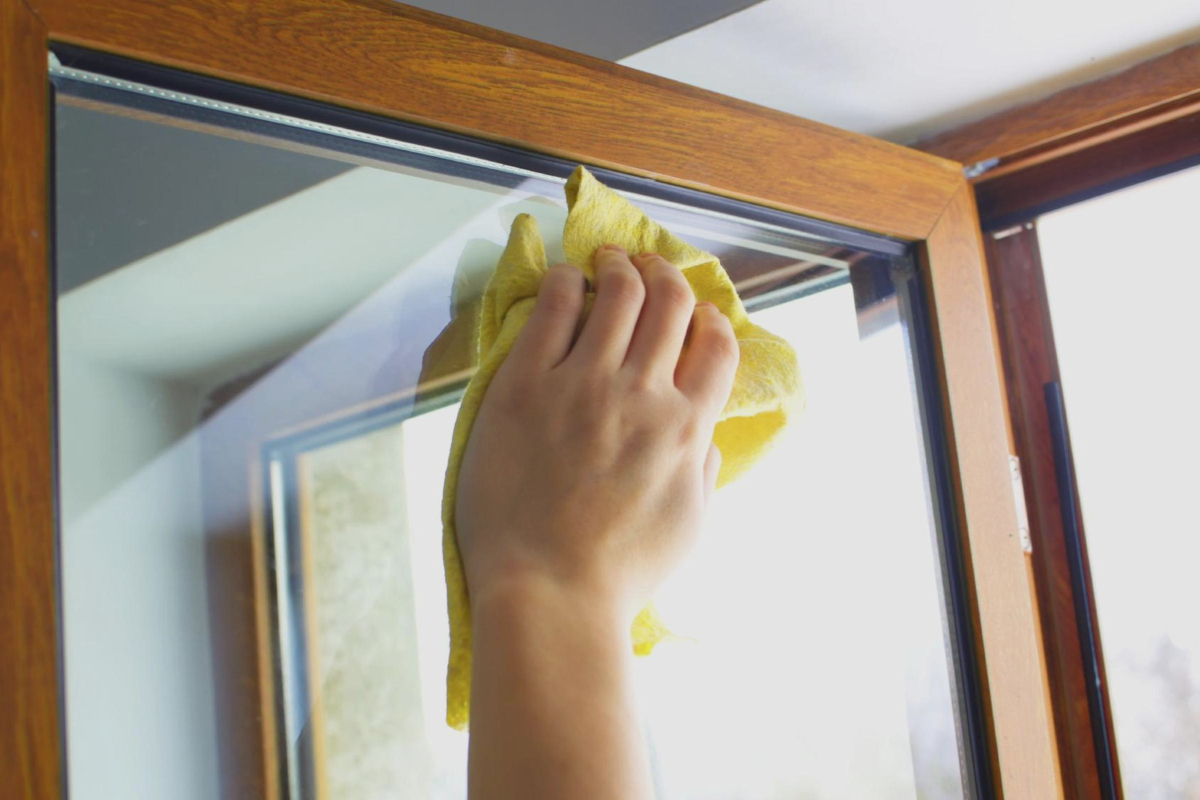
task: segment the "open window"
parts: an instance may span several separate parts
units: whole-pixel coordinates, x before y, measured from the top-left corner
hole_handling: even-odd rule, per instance
[[[1182,566],[1196,563],[1196,526],[1188,495],[1198,476],[1193,455],[1200,438],[1188,399],[1193,393],[1197,343],[1190,305],[1198,290],[1191,240],[1200,204],[1200,43],[1114,75],[943,134],[924,147],[971,164],[996,308],[1015,445],[1022,467],[1051,696],[1066,793],[1072,797],[1185,797],[1200,791],[1200,642],[1196,638],[1197,583]]]
[[[974,205],[956,164],[398,6],[295,1],[204,20],[202,3],[150,9],[133,0],[99,11],[67,1],[8,8],[5,119],[22,119],[5,145],[3,310],[6,408],[21,408],[18,426],[5,421],[6,542],[28,579],[0,584],[0,605],[19,625],[20,658],[5,666],[18,729],[37,757],[21,773],[39,796],[78,795],[321,798],[371,795],[462,797],[466,739],[442,723],[445,618],[437,511],[453,406],[472,369],[472,309],[516,212],[534,214],[554,253],[563,218],[562,181],[581,162],[680,236],[720,256],[751,311],[798,349],[809,410],[754,474],[720,493],[701,550],[658,599],[680,637],[639,665],[661,796],[976,797],[1055,791],[1057,751],[1044,695],[1037,615],[1009,477],[1008,437]]]

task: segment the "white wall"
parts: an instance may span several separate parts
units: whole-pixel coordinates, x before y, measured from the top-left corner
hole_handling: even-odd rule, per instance
[[[59,391],[62,524],[61,547],[69,783],[72,800],[216,798],[218,772],[200,498],[198,437],[189,431],[198,409],[199,393],[183,384],[162,382],[66,352],[60,354]]]

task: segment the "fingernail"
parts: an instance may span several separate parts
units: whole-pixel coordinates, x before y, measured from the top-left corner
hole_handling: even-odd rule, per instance
[[[698,308],[704,307],[705,308],[717,308],[714,304],[708,301],[698,301],[695,306]]]
[[[605,250],[609,250],[621,253],[622,254],[626,254],[626,250],[622,247],[618,245],[609,243],[611,244],[605,244],[600,247],[600,249]]]
[[[653,257],[657,255],[656,253],[644,252],[637,256],[638,259],[644,259]]]

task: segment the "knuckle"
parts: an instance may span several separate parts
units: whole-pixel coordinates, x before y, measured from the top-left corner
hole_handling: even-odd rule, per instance
[[[659,380],[657,376],[650,372],[638,370],[628,376],[627,392],[632,402],[639,407],[644,407],[660,392]]]
[[[611,378],[600,371],[586,370],[577,374],[575,382],[578,392],[578,401],[592,410],[602,410],[607,406],[611,392]]]
[[[673,273],[663,273],[654,277],[651,282],[651,290],[665,306],[674,309],[691,309],[695,302],[694,294],[690,286],[680,273],[672,267]]]
[[[703,450],[705,453],[712,438],[713,428],[712,423],[702,418],[692,410],[680,414],[680,422],[677,429],[679,442],[690,450]]]
[[[550,312],[564,314],[577,311],[582,301],[582,292],[580,286],[564,271],[560,271],[557,275],[549,274],[544,278],[538,292],[538,304]]]
[[[498,376],[488,388],[484,400],[497,413],[509,419],[519,416],[530,408],[533,397],[529,382],[520,380],[506,380],[504,376]]]
[[[614,270],[606,275],[600,290],[611,296],[613,300],[624,303],[639,304],[645,299],[645,287],[640,277],[633,270]]]
[[[718,360],[727,362],[731,361],[736,363],[740,358],[740,348],[730,324],[727,320],[712,329],[696,343],[708,357]]]
[[[612,396],[612,377],[604,372],[592,368],[575,366],[570,368],[566,388],[562,392],[564,404],[573,404],[590,412],[604,412],[613,400]]]
[[[702,427],[694,415],[689,414],[682,416],[678,430],[681,440],[685,442],[694,442],[700,438]]]

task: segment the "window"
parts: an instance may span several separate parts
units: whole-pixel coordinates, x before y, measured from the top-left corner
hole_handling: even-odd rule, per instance
[[[463,796],[466,739],[442,723],[445,620],[437,508],[454,401],[470,372],[469,313],[517,212],[534,214],[553,253],[565,213],[560,186],[571,164],[433,132],[344,115],[342,124],[204,98],[56,67],[56,261],[65,677],[70,779],[76,796],[216,797],[220,792],[288,797]],[[638,665],[657,777],[663,796],[959,797],[971,791],[981,722],[969,712],[974,679],[956,599],[963,590],[947,486],[923,296],[907,244],[610,172],[602,176],[678,234],[720,256],[756,316],[796,345],[805,376],[809,411],[763,463],[716,499],[701,550],[664,591],[659,605],[681,638]]]
[[[1189,503],[1200,474],[1194,454],[1200,446],[1200,428],[1193,407],[1198,338],[1191,306],[1200,289],[1189,242],[1200,191],[1200,169],[1194,168],[1047,214],[1038,223],[1044,273],[1071,433],[1071,441],[1122,780],[1127,798],[1186,798],[1200,793],[1200,627],[1195,623],[1200,594],[1194,568],[1200,561],[1200,527]],[[1136,292],[1130,280],[1135,271],[1155,279]]]

